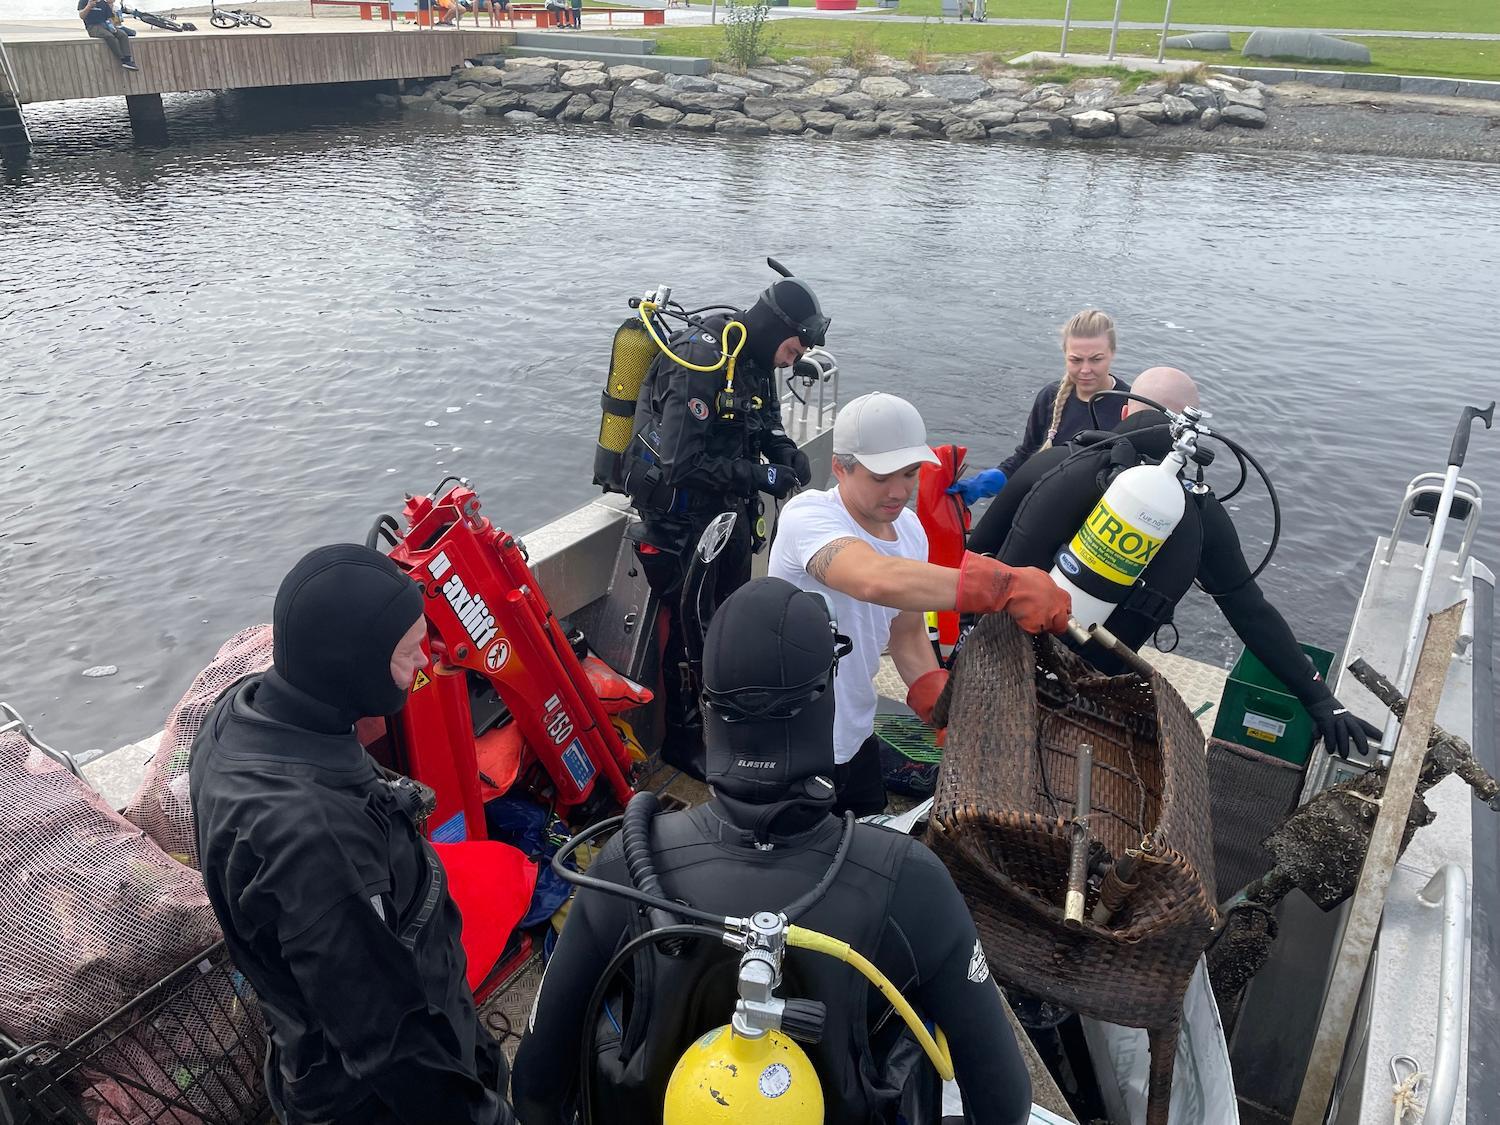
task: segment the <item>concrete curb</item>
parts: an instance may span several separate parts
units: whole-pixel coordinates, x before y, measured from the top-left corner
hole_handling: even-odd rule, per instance
[[[1500,82],[1361,72],[1310,70],[1272,67],[1216,66],[1209,67],[1212,71],[1260,81],[1269,85],[1286,82],[1297,82],[1324,87],[1381,92],[1461,97],[1500,101]]]

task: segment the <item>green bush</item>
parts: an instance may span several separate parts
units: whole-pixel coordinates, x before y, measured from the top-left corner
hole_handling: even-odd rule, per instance
[[[772,37],[767,26],[769,13],[769,0],[760,0],[753,4],[740,4],[731,0],[724,22],[724,57],[742,67],[752,67],[771,49]]]

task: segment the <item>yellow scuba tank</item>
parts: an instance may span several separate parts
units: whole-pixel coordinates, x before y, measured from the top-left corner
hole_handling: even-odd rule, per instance
[[[601,420],[594,462],[594,482],[606,491],[624,492],[625,453],[632,439],[636,407],[642,384],[659,350],[639,316],[632,316],[620,325],[613,337],[608,374],[601,398]]]
[[[815,1068],[801,1047],[780,1031],[771,1030],[756,1038],[745,1038],[726,1024],[701,1036],[682,1054],[667,1086],[662,1125],[819,1125],[824,1119],[824,1100]]]

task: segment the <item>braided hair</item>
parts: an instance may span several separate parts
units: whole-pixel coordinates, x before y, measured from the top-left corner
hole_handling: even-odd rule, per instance
[[[1118,347],[1114,322],[1109,315],[1098,309],[1085,309],[1074,315],[1061,330],[1062,343],[1065,350],[1070,339],[1107,337],[1112,353]],[[1067,401],[1074,391],[1074,382],[1070,374],[1065,371],[1054,400],[1052,414],[1046,439],[1040,448],[1044,450],[1051,447],[1058,430]]]

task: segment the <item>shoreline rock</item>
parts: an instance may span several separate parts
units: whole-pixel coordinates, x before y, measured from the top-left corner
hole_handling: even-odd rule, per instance
[[[405,93],[380,103],[402,109],[473,117],[492,115],[529,124],[540,120],[747,136],[829,136],[839,139],[944,139],[959,143],[1148,137],[1167,127],[1190,124],[1210,110],[1228,124],[1263,129],[1267,119],[1267,91],[1257,83],[1213,79],[1207,86],[1154,80],[1123,96],[1119,79],[1085,78],[1068,85],[1030,82],[1025,71],[1000,71],[961,59],[945,59],[934,74],[886,59],[867,69],[769,62],[740,73],[722,70],[704,76],[669,75],[631,64],[606,67],[594,61],[537,57],[484,56],[455,67],[447,77],[409,85]]]
[[[1478,160],[1500,164],[1500,104],[1448,97],[1331,89],[1287,82],[1270,87],[1235,75],[1215,74],[1200,83],[1154,79],[1125,94],[1116,78],[1085,78],[1068,85],[1034,82],[1030,74],[949,58],[936,73],[921,73],[908,62],[878,57],[870,68],[854,69],[825,58],[781,65],[768,60],[743,74],[721,69],[706,76],[669,75],[631,64],[608,67],[595,61],[483,55],[456,67],[447,77],[408,83],[400,95],[379,94],[373,101],[392,110],[417,111],[464,120],[490,115],[530,124],[557,122],[744,136],[817,137],[851,141],[924,139],[969,144],[1081,144],[1201,150],[1281,150]]]

